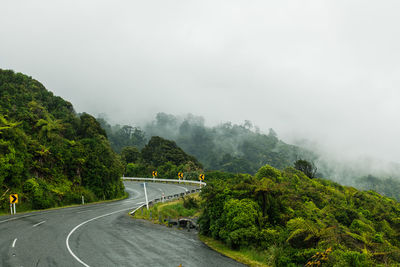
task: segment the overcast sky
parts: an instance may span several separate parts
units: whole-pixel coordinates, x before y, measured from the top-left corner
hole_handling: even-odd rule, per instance
[[[337,1],[232,1],[213,1],[163,0],[158,1],[40,0],[1,0],[0,5],[0,68],[13,70],[27,74],[42,82],[49,90],[71,102],[79,113],[85,111],[94,115],[105,113],[115,122],[131,124],[151,119],[158,112],[177,114],[191,113],[205,117],[207,124],[212,125],[229,120],[237,123],[248,119],[265,131],[273,127],[280,137],[289,142],[305,138],[340,157],[375,156],[385,160],[400,161],[400,15],[400,1]]]

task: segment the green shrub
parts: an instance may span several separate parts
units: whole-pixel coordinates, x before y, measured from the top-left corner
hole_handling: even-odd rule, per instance
[[[281,176],[281,172],[277,169],[269,165],[264,165],[266,166],[261,167],[257,173],[256,173],[255,177],[258,179],[266,178],[270,178],[274,180],[275,181]]]
[[[197,209],[199,207],[199,203],[198,202],[195,198],[191,196],[188,196],[184,198],[183,202],[183,206],[187,209]]]

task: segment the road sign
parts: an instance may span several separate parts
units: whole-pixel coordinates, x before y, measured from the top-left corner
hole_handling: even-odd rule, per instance
[[[157,175],[157,171],[153,171],[152,174],[153,177],[156,177]]]
[[[205,178],[204,174],[200,174],[199,176],[199,180],[204,180],[204,176]]]
[[[181,172],[179,172],[178,175],[179,178],[183,178],[183,173]]]
[[[10,197],[10,204],[17,204],[18,202],[18,194],[11,194]]]

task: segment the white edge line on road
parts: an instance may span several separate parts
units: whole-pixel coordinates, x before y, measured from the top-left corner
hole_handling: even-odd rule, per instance
[[[11,218],[1,221],[0,220],[0,224],[6,222],[15,220],[28,217],[35,215],[36,214],[29,214],[31,215],[27,215],[18,217]]]
[[[108,216],[113,214],[131,209],[132,208],[126,208],[121,210],[120,210],[109,213],[102,215],[98,216],[83,222],[71,230],[66,239],[66,245],[69,252],[78,262],[87,267],[91,267],[89,265],[84,262],[75,255],[71,249],[69,245],[69,240],[71,236],[77,229],[85,224],[100,218]]]
[[[39,226],[40,225],[46,222],[47,221],[44,221],[40,222],[32,226],[33,227]]]
[[[12,248],[14,248],[16,244],[17,238],[15,238],[12,244]]]
[[[186,188],[185,187],[176,185],[176,187],[178,187],[184,189],[185,191],[186,192],[191,191]]]

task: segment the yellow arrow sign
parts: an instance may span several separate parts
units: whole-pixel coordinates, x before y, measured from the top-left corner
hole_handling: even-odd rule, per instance
[[[153,177],[157,176],[157,171],[153,171],[152,173]]]
[[[204,174],[200,174],[199,176],[199,180],[204,180]]]
[[[10,197],[10,203],[13,204],[17,204],[18,202],[18,194],[11,194]]]
[[[183,178],[183,173],[179,172],[178,175],[179,178]]]

